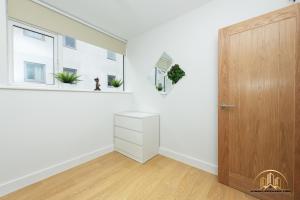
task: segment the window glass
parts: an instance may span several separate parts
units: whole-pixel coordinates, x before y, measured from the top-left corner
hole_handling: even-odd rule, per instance
[[[44,38],[44,40],[34,39],[23,34],[26,29],[19,27],[13,25],[13,50],[12,54],[13,58],[13,81],[16,83],[28,82],[48,84],[54,84],[53,72],[54,74],[54,38],[40,33]],[[39,34],[36,31],[37,36]]]
[[[64,46],[69,48],[76,49],[76,40],[73,38],[68,36],[64,36],[63,40],[64,38]]]
[[[36,63],[28,62],[25,61],[24,63],[25,65],[25,75],[24,75],[26,83],[27,82],[34,82],[45,83],[45,64]]]
[[[64,72],[69,72],[67,73],[77,74],[77,69],[69,68],[65,68],[64,66],[63,71]]]
[[[58,51],[62,53],[60,56],[62,58],[60,63],[62,66],[77,66],[71,69],[76,69],[76,72],[80,77],[81,82],[77,83],[77,88],[84,89],[89,89],[93,90],[95,87],[95,83],[94,79],[98,77],[100,79],[101,91],[111,91],[115,89],[115,88],[110,87],[108,83],[109,75],[113,75],[115,79],[123,80],[123,55],[115,53],[115,61],[113,62],[107,59],[107,49],[92,45],[88,43],[78,40],[76,40],[76,51],[68,48],[63,45],[59,45],[62,49]],[[63,36],[59,36],[59,41],[64,41]],[[64,67],[59,69],[64,72]],[[119,88],[122,89],[122,87]]]
[[[112,81],[116,79],[116,76],[114,75],[108,75],[107,78],[108,79],[107,82],[108,87],[111,87],[112,85]]]
[[[25,36],[40,40],[45,40],[45,36],[42,34],[28,30],[24,29],[23,32],[23,33]]]
[[[95,78],[99,78],[102,91],[106,91],[123,90],[123,86],[114,88],[111,83],[114,79],[119,80],[124,83],[123,77],[124,75],[124,56],[122,55],[94,45],[66,36],[50,33],[15,22],[10,21],[10,40],[10,59],[10,81],[14,83],[54,85],[67,88],[67,85],[58,83],[62,80],[57,80],[54,78],[56,73],[63,72],[67,72],[75,74],[78,76],[80,81],[72,86],[72,89],[76,88],[80,89],[95,90]]]
[[[116,61],[117,58],[116,53],[115,53],[111,51],[107,51],[107,59],[114,61]]]

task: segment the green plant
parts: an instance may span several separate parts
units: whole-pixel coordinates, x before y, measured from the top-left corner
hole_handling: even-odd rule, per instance
[[[123,83],[123,81],[121,80],[114,79],[111,81],[111,85],[116,88],[120,87]]]
[[[172,84],[176,84],[181,78],[185,76],[185,72],[182,70],[178,64],[175,64],[175,65],[171,67],[171,68],[168,72],[167,74],[169,79],[172,81]]]
[[[73,73],[67,72],[58,72],[60,73],[56,73],[54,76],[56,79],[63,83],[74,84],[79,83],[77,82],[82,81],[78,79],[80,78],[78,77],[81,77]]]
[[[159,83],[156,88],[157,88],[158,91],[162,91],[163,89],[163,87],[161,83]]]

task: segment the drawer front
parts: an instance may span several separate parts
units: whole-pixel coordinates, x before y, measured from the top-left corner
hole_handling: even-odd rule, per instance
[[[119,127],[115,127],[115,136],[117,137],[133,143],[136,144],[141,145],[142,147],[143,143],[143,134],[140,132],[135,131]]]
[[[143,148],[135,144],[130,143],[120,139],[116,138],[114,140],[115,144],[115,147],[117,151],[118,149],[128,154],[133,156],[138,159],[142,159],[143,153]]]
[[[143,130],[143,124],[141,119],[132,118],[128,117],[118,116],[116,114],[115,119],[115,125],[118,126],[133,130],[139,131],[142,132]]]

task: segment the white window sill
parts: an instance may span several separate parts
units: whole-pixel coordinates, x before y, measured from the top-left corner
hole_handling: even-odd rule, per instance
[[[74,89],[56,88],[38,87],[32,87],[14,86],[4,85],[0,85],[0,90],[20,90],[37,91],[48,91],[65,92],[74,92],[91,93],[109,93],[126,94],[130,94],[133,92],[125,91],[98,91],[83,89]]]

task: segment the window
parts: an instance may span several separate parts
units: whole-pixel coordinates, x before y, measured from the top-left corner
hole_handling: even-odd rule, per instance
[[[25,76],[24,74],[25,80],[26,82],[30,82],[45,83],[45,64],[36,63],[30,62],[25,61],[24,63],[25,67]]]
[[[108,50],[107,53],[107,59],[114,61],[116,61],[116,53],[112,52]]]
[[[19,23],[13,22],[11,25],[10,34],[11,39],[10,46],[10,61],[11,65],[10,70],[10,81],[19,84],[24,83],[28,84],[32,83],[39,84],[53,85],[54,83],[55,62],[56,58],[56,36],[50,33],[24,25]]]
[[[94,90],[95,86],[95,78],[100,78],[101,91],[113,91],[118,89],[111,87],[111,81],[114,79],[123,80],[124,74],[124,55],[115,53],[103,48],[73,38],[51,33],[26,25],[13,21],[9,21],[9,55],[10,59],[9,72],[9,81],[13,84],[31,86],[42,85],[46,87],[50,85],[53,87],[62,87],[55,78],[54,74],[61,72],[68,72],[78,75],[80,80],[74,87],[77,89]],[[68,48],[76,48],[75,52]],[[119,89],[124,89],[122,86]]]
[[[24,29],[23,32],[24,36],[30,37],[36,39],[44,41],[45,40],[45,36],[39,33]]]
[[[108,79],[114,78],[118,79],[123,80],[123,55],[114,53],[115,59],[117,61],[111,62],[113,61],[107,59],[107,49],[102,48],[82,41],[80,40],[76,40],[76,51],[71,51],[63,45],[58,46],[63,48],[58,52],[61,52],[61,58],[60,64],[66,68],[66,66],[72,66],[76,66],[76,73],[81,81],[76,84],[76,87],[82,89],[89,89],[93,90],[95,87],[95,83],[94,79],[98,77],[100,79],[101,91],[112,91],[117,89],[112,87],[110,87]],[[58,41],[63,41],[63,36],[59,36]],[[62,68],[59,68],[59,71],[66,71]],[[108,75],[115,76],[113,77],[108,77]],[[74,70],[75,68],[71,67],[70,68]]]
[[[63,72],[67,72],[73,74],[77,74],[77,69],[69,68],[65,68],[64,66],[63,71]]]
[[[64,46],[72,49],[76,49],[76,40],[73,38],[68,36],[64,36],[63,41],[64,39]]]
[[[116,76],[114,75],[108,75],[107,78],[107,85],[110,87],[112,87],[112,81],[116,79]]]

